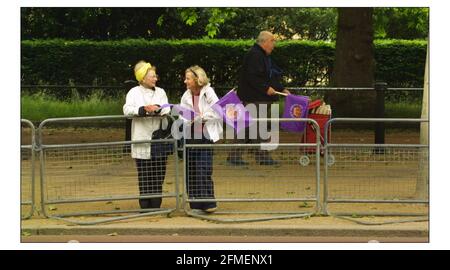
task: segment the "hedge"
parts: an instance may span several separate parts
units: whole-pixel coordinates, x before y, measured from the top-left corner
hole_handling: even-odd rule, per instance
[[[21,45],[21,83],[25,85],[120,85],[127,80],[133,80],[133,65],[141,59],[149,61],[157,67],[157,72],[160,77],[159,85],[164,88],[174,88],[184,90],[183,78],[185,68],[197,64],[204,67],[214,86],[231,86],[237,84],[238,71],[246,51],[254,44],[252,40],[152,40],[134,39],[118,41],[89,41],[85,40],[71,41],[54,39],[52,40],[22,40]],[[285,86],[304,86],[327,85],[333,64],[334,56],[334,44],[320,41],[279,41],[272,57],[284,71]],[[422,87],[426,54],[427,41],[384,40],[375,42],[376,79],[387,82],[390,87]],[[70,89],[60,89],[50,94],[60,97],[70,96]]]

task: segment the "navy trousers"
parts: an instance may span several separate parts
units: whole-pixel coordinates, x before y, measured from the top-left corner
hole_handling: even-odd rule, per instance
[[[187,162],[185,162],[187,175],[187,188],[189,199],[214,199],[214,184],[212,179],[213,167],[213,149],[209,148],[187,148]],[[190,202],[190,209],[205,209],[212,208],[217,206],[216,202]],[[186,144],[210,144],[213,142],[205,138],[200,139],[194,139],[186,140]]]

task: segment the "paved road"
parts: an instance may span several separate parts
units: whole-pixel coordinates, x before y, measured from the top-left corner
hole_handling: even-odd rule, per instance
[[[21,243],[63,243],[72,240],[76,240],[82,243],[366,243],[371,240],[376,240],[381,243],[428,243],[428,237],[363,237],[351,237],[347,236],[343,237],[311,237],[289,236],[200,236],[172,235],[115,235],[111,236],[107,235],[34,235],[30,236],[22,236]]]

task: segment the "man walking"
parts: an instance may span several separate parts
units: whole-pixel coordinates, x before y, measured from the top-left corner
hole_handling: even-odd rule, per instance
[[[239,97],[245,105],[252,103],[256,105],[257,111],[256,115],[251,116],[255,118],[270,118],[270,107],[275,100],[276,102],[278,98],[276,91],[289,94],[289,91],[285,89],[281,83],[281,79],[282,71],[275,65],[270,56],[275,46],[275,37],[271,32],[263,31],[258,36],[256,42],[248,52],[244,59],[239,78],[238,89],[237,93]],[[255,153],[255,161],[261,165],[274,165],[279,162],[273,160],[267,151],[257,150]],[[242,159],[242,150],[236,149],[230,152],[226,162],[232,165],[246,165],[249,164]],[[248,133],[249,129],[247,129],[246,143],[259,143],[263,142],[259,133],[256,140],[250,140]],[[267,107],[267,115],[260,115],[260,107]],[[269,122],[266,126],[269,128]]]

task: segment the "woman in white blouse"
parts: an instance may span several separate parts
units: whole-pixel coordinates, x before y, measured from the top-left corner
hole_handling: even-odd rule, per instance
[[[219,100],[214,90],[210,85],[209,80],[204,70],[198,66],[192,66],[185,71],[185,78],[184,82],[187,88],[181,99],[180,105],[193,111],[196,112],[196,121],[192,122],[184,121],[191,126],[185,126],[184,132],[186,141],[186,144],[211,144],[219,140],[222,129],[222,122],[220,116],[211,107]],[[212,178],[213,166],[213,149],[209,148],[188,148],[186,165],[188,194],[190,199],[214,199],[214,186]],[[215,201],[210,202],[190,202],[190,208],[204,211],[208,213],[214,212],[218,207]]]
[[[151,140],[153,132],[159,129],[162,119],[144,116],[156,116],[165,115],[170,112],[170,108],[165,108],[161,109],[159,105],[168,104],[168,99],[164,89],[155,86],[158,79],[155,66],[140,60],[135,66],[134,72],[139,85],[129,90],[126,98],[126,102],[123,108],[124,115],[135,116],[143,116],[133,118],[131,130],[131,141],[144,140]],[[155,153],[151,153],[151,148],[149,143],[140,143],[131,145],[131,155],[135,160],[138,173],[138,177],[140,197],[147,196],[161,196],[162,192],[162,187],[165,175],[167,162],[167,155],[158,155]],[[142,209],[151,208],[161,208],[162,197],[154,198],[139,198],[139,204]]]

